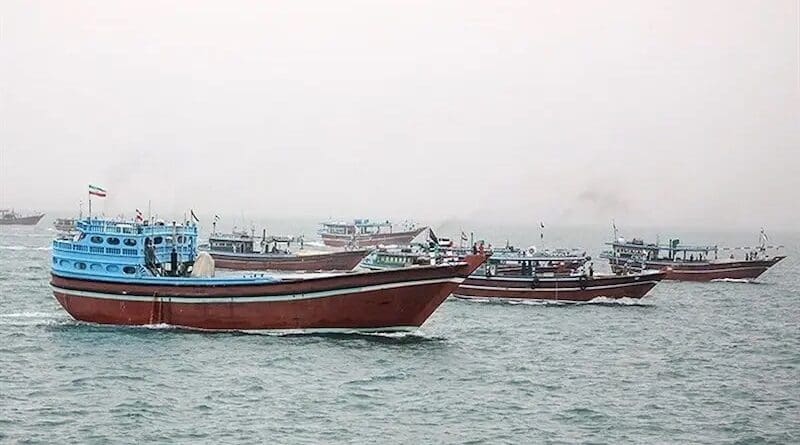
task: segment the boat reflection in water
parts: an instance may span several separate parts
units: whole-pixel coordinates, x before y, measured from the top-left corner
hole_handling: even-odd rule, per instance
[[[266,275],[242,277],[214,277],[213,259],[206,253],[197,253],[197,226],[191,223],[177,224],[122,222],[100,219],[81,219],[76,225],[78,233],[71,239],[60,239],[53,242],[51,286],[55,297],[68,313],[77,320],[102,324],[133,325],[165,324],[211,330],[277,330],[323,332],[359,331],[405,331],[418,329],[463,280],[486,260],[486,255],[471,255],[456,263],[422,266],[389,271],[348,273],[330,276],[279,278]]]

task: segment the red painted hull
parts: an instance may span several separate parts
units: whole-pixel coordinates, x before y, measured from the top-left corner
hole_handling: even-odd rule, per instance
[[[664,278],[665,274],[660,272],[620,276],[607,275],[581,279],[577,277],[541,278],[537,280],[529,278],[494,277],[471,276],[461,284],[454,293],[456,297],[471,299],[503,299],[572,302],[585,302],[601,297],[613,299],[626,298],[638,299],[643,297],[660,281]]]
[[[243,270],[268,270],[291,271],[349,271],[356,267],[369,252],[368,250],[358,250],[354,251],[330,252],[316,254],[302,255],[278,255],[262,254],[242,255],[210,252],[214,259],[216,267],[224,269]]]
[[[77,320],[102,324],[131,325],[165,324],[211,330],[310,330],[314,331],[365,330],[410,330],[419,327],[471,272],[486,259],[482,256],[471,256],[464,263],[376,272],[364,272],[325,277],[265,283],[218,286],[206,285],[179,285],[117,283],[69,278],[53,275],[51,283],[55,297],[65,310]]]
[[[424,227],[410,231],[361,235],[354,236],[350,235],[336,235],[324,233],[320,235],[325,246],[336,247],[342,247],[350,245],[354,241],[360,247],[374,247],[380,245],[407,245],[417,236],[428,228]]]
[[[756,279],[770,268],[785,258],[785,256],[777,256],[767,260],[733,261],[687,263],[676,262],[670,263],[657,262],[653,263],[647,263],[647,268],[660,269],[666,273],[666,280],[705,282],[718,279],[740,279],[749,280]],[[625,267],[611,263],[611,267],[614,272],[622,271]]]

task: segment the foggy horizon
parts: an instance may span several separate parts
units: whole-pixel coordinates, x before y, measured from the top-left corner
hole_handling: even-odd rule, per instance
[[[92,201],[95,211],[132,216],[135,208],[177,216],[194,208],[198,215],[261,219],[409,219],[424,224],[470,221],[556,226],[670,226],[798,232],[800,213],[794,206],[800,183],[800,2],[773,1],[643,4],[636,2],[562,4],[558,2],[327,2],[192,2],[190,9],[180,3],[74,2],[67,4],[2,1],[0,9],[0,208],[77,215],[79,201],[86,203],[88,183],[106,188],[109,197]]]

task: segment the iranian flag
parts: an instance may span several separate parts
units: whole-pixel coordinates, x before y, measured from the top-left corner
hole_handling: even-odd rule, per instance
[[[93,185],[89,184],[89,195],[100,197],[105,197],[108,195],[107,194],[106,190],[100,187]]]

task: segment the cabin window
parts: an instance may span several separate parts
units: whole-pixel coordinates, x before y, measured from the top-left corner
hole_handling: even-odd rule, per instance
[[[53,258],[53,264],[56,264],[57,266],[58,260],[58,259],[54,257]]]
[[[157,244],[162,244],[164,240],[163,237],[159,236],[155,236],[157,237],[154,237],[154,244],[159,245]]]
[[[101,265],[97,264],[91,264],[90,269],[94,271],[98,271],[102,269]]]
[[[103,242],[103,238],[99,236],[92,236],[90,239],[91,242],[96,244],[100,244]]]
[[[149,237],[146,237],[144,243],[145,241],[145,245],[147,246],[151,245],[152,241]]]
[[[85,263],[81,262],[76,262],[74,265],[75,268],[80,270],[84,270],[88,267],[87,266]]]
[[[109,265],[105,267],[108,272],[115,273],[119,271],[119,267],[115,265]]]
[[[181,235],[180,234],[177,238],[177,242],[181,244],[183,244],[185,241],[185,237]]]
[[[120,244],[120,242],[119,238],[114,237],[110,237],[105,241],[110,245],[116,245]]]
[[[137,242],[135,239],[127,238],[125,239],[124,240],[124,244],[127,246],[136,246]]]
[[[125,274],[133,274],[136,272],[136,268],[132,266],[126,266],[122,269]]]
[[[70,261],[61,259],[59,263],[61,267],[68,267],[70,265]]]

